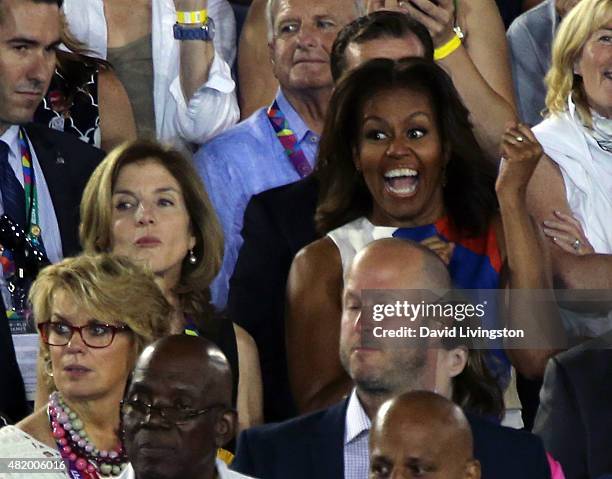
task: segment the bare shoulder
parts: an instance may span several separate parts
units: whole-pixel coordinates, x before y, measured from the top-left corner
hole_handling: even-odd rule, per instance
[[[324,237],[311,243],[300,250],[296,255],[293,261],[292,270],[294,267],[304,272],[316,272],[319,274],[333,273],[333,265],[341,265],[341,260],[340,253],[334,242],[328,237]]]
[[[292,263],[287,284],[287,297],[289,304],[289,312],[291,307],[303,301],[307,303],[309,308],[315,307],[310,300],[324,304],[329,299],[338,296],[343,283],[342,272],[342,262],[338,249],[331,239],[325,237],[310,244],[298,252]]]
[[[243,328],[233,322],[233,326],[236,338],[237,346],[240,348],[246,348],[248,349],[255,348],[256,344],[251,335]]]

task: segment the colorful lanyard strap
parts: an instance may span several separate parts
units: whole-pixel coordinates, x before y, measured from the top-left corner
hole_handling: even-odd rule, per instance
[[[28,142],[23,129],[19,129],[19,144],[24,182],[25,202],[27,215],[26,222],[28,227],[26,231],[31,241],[37,246],[42,248],[41,231],[39,220],[39,214],[37,190],[33,166],[32,157]]]
[[[301,178],[308,176],[312,172],[312,168],[309,163],[302,149],[298,144],[298,140],[296,135],[291,129],[276,100],[269,108],[267,112],[268,117],[271,124],[276,133],[277,137],[284,149],[286,155]]]
[[[24,190],[27,228],[24,228],[31,242],[43,252],[44,248],[41,238],[41,229],[39,225],[39,215],[37,191],[32,161],[32,157],[27,139],[23,129],[19,129],[18,139],[24,182]],[[4,278],[10,278],[15,272],[14,255],[12,251],[7,248],[3,248],[0,255],[0,264]]]

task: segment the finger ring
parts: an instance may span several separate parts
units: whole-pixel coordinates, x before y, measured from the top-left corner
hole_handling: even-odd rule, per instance
[[[522,142],[524,141],[524,137],[522,136],[517,136],[515,139],[517,140],[515,141]]]
[[[573,249],[576,251],[578,251],[581,245],[581,243],[579,239],[576,239],[572,244]]]

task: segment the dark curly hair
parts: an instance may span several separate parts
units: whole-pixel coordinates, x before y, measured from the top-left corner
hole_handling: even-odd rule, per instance
[[[459,233],[469,237],[477,236],[485,232],[498,208],[494,186],[497,171],[494,166],[487,161],[473,134],[467,111],[449,76],[434,62],[419,58],[408,58],[397,61],[386,59],[373,59],[344,76],[337,86],[331,99],[321,139],[316,174],[320,184],[320,191],[315,220],[319,233],[324,234],[360,217],[370,215],[372,208],[372,197],[362,177],[356,170],[353,155],[360,145],[361,121],[364,104],[379,92],[404,89],[421,92],[428,96],[433,108],[442,144],[442,153],[449,159],[446,168],[447,182],[443,191],[444,205],[451,224]]]

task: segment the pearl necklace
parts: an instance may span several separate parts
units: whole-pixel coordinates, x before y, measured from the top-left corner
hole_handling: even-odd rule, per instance
[[[55,391],[50,396],[48,407],[48,412],[53,436],[58,444],[62,457],[75,464],[76,470],[92,474],[97,471],[104,476],[118,475],[127,467],[128,461],[121,443],[115,450],[107,451],[97,449],[86,434],[83,423],[78,417],[76,413],[67,406],[59,392]]]

